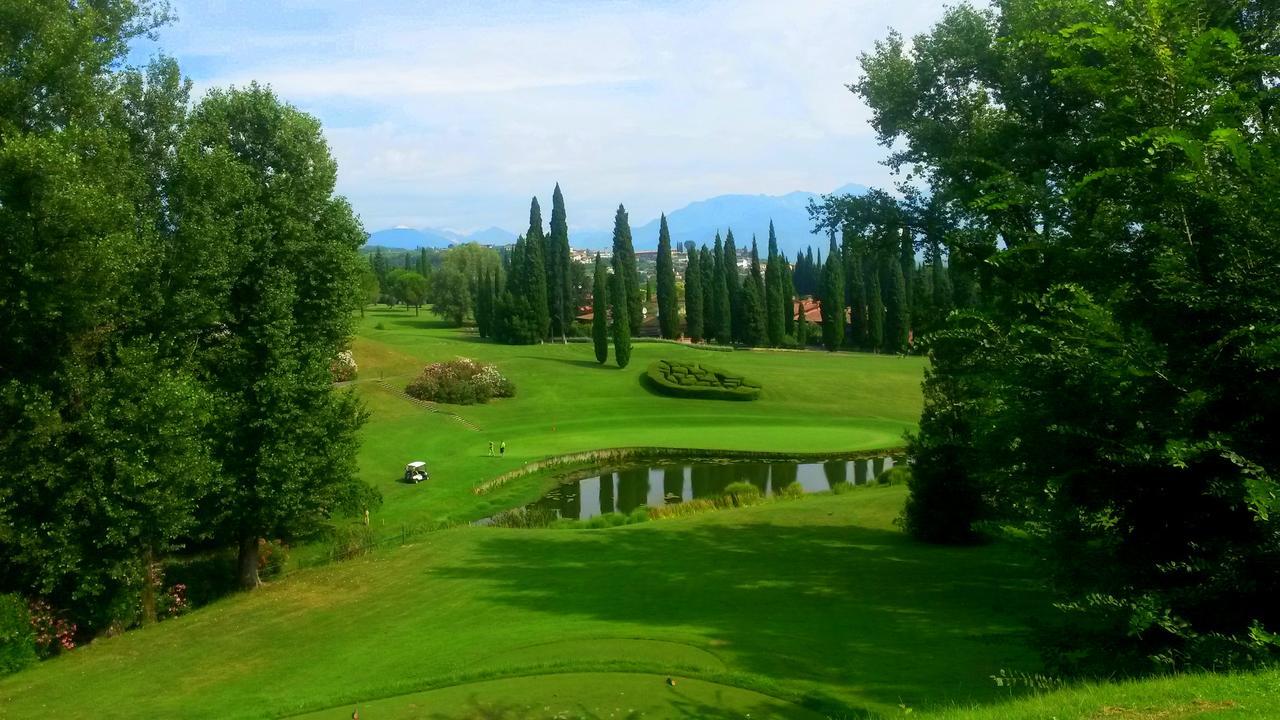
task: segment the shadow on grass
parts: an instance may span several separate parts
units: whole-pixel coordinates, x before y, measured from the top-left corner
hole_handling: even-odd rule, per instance
[[[680,693],[675,694],[664,709],[664,717],[715,720],[741,720],[745,718],[763,718],[804,719],[821,717],[796,706],[778,701],[765,701],[746,709],[740,706],[728,709],[689,697]],[[525,720],[548,718],[547,711],[542,707],[530,707],[526,704],[493,703],[473,696],[469,699],[467,709],[462,713],[434,713],[426,717],[436,720]],[[645,712],[633,709],[626,711],[613,710],[608,712],[592,710],[580,705],[569,709],[562,710],[553,717],[571,717],[577,720],[631,720],[649,716]]]
[[[561,364],[586,368],[595,368],[616,369],[616,365],[607,364],[603,365],[593,360],[562,358],[528,355],[522,355],[518,358],[543,362]]]
[[[617,632],[662,638],[663,628],[700,635],[731,667],[802,688],[821,687],[840,696],[834,716],[864,717],[873,711],[850,704],[871,701],[884,707],[993,702],[1009,698],[1009,691],[996,688],[989,677],[1002,669],[1034,671],[1040,666],[1028,642],[1028,622],[1046,605],[1024,557],[1006,544],[981,548],[941,548],[918,545],[897,532],[839,525],[690,525],[676,529],[655,524],[599,532],[589,545],[578,532],[491,530],[466,566],[440,567],[434,572],[483,587],[491,601],[529,610],[618,624]]]

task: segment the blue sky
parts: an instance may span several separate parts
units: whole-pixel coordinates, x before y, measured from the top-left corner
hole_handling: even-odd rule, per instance
[[[160,49],[177,59],[200,93],[211,86],[244,85],[253,79],[272,86],[281,97],[320,118],[339,165],[339,191],[350,199],[369,231],[400,225],[468,231],[495,225],[518,231],[527,223],[528,200],[535,193],[545,205],[557,180],[566,194],[571,228],[608,227],[618,202],[625,203],[635,225],[699,199],[726,193],[826,192],[845,183],[886,184],[890,179],[867,123],[868,111],[843,85],[858,77],[857,56],[894,27],[911,36],[940,17],[942,4],[924,0],[805,0],[762,2],[465,2],[172,0],[177,22],[160,30],[157,42],[138,42],[131,60],[138,62]]]

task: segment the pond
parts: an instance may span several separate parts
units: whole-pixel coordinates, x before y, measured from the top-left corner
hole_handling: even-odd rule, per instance
[[[657,463],[593,475],[562,484],[526,507],[530,510],[552,511],[560,518],[585,519],[611,512],[628,514],[642,505],[653,506],[678,503],[691,499],[720,497],[731,483],[739,481],[751,482],[765,495],[771,495],[790,485],[797,484],[807,493],[830,490],[840,484],[860,485],[870,483],[902,458],[878,457],[865,459],[818,462],[768,462],[744,461],[681,463]]]

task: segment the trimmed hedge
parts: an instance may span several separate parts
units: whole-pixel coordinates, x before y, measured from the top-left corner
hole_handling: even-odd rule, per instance
[[[652,387],[659,392],[677,397],[703,399],[752,400],[757,399],[762,389],[760,384],[741,376],[700,363],[665,360],[658,360],[649,366],[644,376]]]

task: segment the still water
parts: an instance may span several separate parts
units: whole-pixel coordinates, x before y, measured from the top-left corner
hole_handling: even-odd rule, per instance
[[[553,511],[561,518],[586,519],[609,512],[629,513],[642,505],[651,506],[677,503],[691,499],[720,497],[731,482],[748,481],[768,496],[790,485],[797,484],[806,492],[827,491],[840,484],[862,485],[873,481],[896,462],[892,456],[869,459],[803,463],[791,462],[766,463],[756,462],[684,463],[649,465],[594,475],[560,485],[527,508]]]

